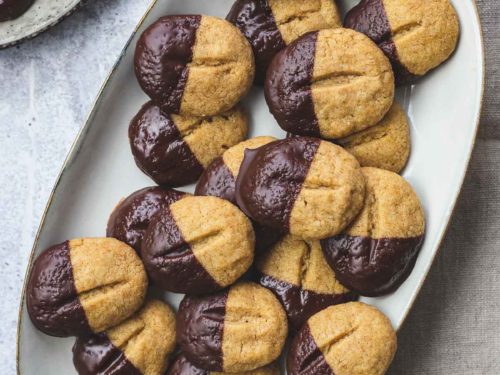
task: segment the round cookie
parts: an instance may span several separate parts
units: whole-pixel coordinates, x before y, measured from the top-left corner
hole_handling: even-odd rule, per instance
[[[277,55],[268,69],[265,85],[265,97],[270,110],[281,128],[294,134],[332,139],[344,137],[377,124],[386,114],[393,102],[394,96],[394,77],[389,61],[375,44],[365,35],[349,29],[337,28],[308,33],[291,44]]]
[[[137,191],[120,201],[111,214],[108,220],[106,234],[107,237],[112,237],[126,243],[135,249],[140,256],[143,235],[150,221],[155,214],[169,206],[171,204],[185,196],[185,193],[175,190],[156,186],[154,187],[148,187]]]
[[[236,204],[235,191],[235,185],[239,170],[244,157],[244,153],[246,149],[255,149],[276,140],[276,138],[268,136],[260,136],[242,142],[228,149],[222,156],[218,158],[204,171],[197,184],[194,195],[214,196],[222,198]],[[278,241],[282,234],[274,229],[263,226],[253,222],[253,225],[256,237],[256,252],[260,253],[267,250],[271,246]]]
[[[175,348],[175,313],[165,304],[157,300],[151,300],[139,312],[120,324],[100,334],[77,338],[73,348],[73,362],[77,371],[81,375],[113,374],[120,375],[160,375],[166,370],[168,358]]]
[[[209,371],[201,369],[197,367],[187,360],[186,356],[179,354],[169,368],[165,375],[229,375],[229,373],[217,372]],[[230,374],[237,375],[280,375],[279,367],[276,362],[275,363],[254,370],[234,373]]]
[[[411,83],[448,59],[456,47],[459,34],[459,24],[456,12],[449,0],[363,0],[346,15],[344,26],[358,31],[367,35],[382,49],[391,62],[394,70],[397,85]]]
[[[247,118],[242,108],[238,106],[227,112],[220,115],[204,118],[189,116],[170,115],[152,102],[148,102],[141,109],[131,122],[129,128],[129,139],[132,153],[138,167],[160,185],[173,186],[180,186],[195,182],[210,163],[228,148],[245,139],[248,129]]]
[[[329,264],[334,271],[338,280],[348,288],[364,296],[378,296],[390,293],[398,288],[406,279],[412,271],[424,238],[425,224],[424,213],[416,194],[410,185],[400,176],[392,172],[374,168],[362,168],[366,179],[366,195],[364,208],[352,224],[341,234],[321,241],[322,249]]]
[[[287,356],[287,375],[381,375],[385,374],[393,359],[397,346],[397,339],[396,334],[388,318],[374,307],[358,302],[350,303],[332,306],[312,316],[293,339]]]
[[[236,105],[250,88],[254,77],[254,57],[249,43],[234,25],[222,19],[203,15],[173,15],[160,18],[143,32],[137,43],[134,63],[136,76],[140,85],[146,94],[168,113],[178,113],[199,116],[212,116],[227,111]]]
[[[211,371],[237,373],[254,370],[269,364],[278,358],[283,348],[287,334],[287,321],[285,312],[277,299],[269,290],[253,283],[239,283],[224,291],[214,294],[200,297],[186,296],[180,304],[177,319],[177,340],[181,350],[188,360],[196,366]]]
[[[82,336],[103,331],[130,317],[143,304],[147,286],[147,277],[142,264],[133,248],[113,238],[82,238],[68,241],[53,246],[41,253],[34,263],[27,283],[27,309],[34,326],[48,335],[64,337],[69,336]]]
[[[292,42],[308,32],[342,26],[336,3],[332,0],[236,0],[226,19],[238,27],[251,44],[255,56],[256,68],[256,79],[257,83],[263,83],[267,69],[274,56]]]
[[[263,225],[306,239],[322,239],[339,233],[352,221],[363,206],[364,192],[364,179],[359,164],[353,156],[338,146],[315,138],[301,137],[295,137],[270,143],[255,150],[246,150],[244,159],[239,172],[236,184],[236,199],[239,206],[249,217]]]
[[[291,326],[295,331],[299,330],[309,317],[329,306],[356,300],[358,297],[343,286],[337,281],[333,272],[324,258],[319,241],[306,241],[287,235],[269,251],[257,259],[256,266],[259,273],[259,283],[273,292],[281,302],[285,309]]]
[[[0,3],[0,22],[16,19],[26,12],[31,6],[35,0],[2,0]]]
[[[214,197],[187,196],[159,212],[151,221],[144,236],[141,255],[149,276],[158,286],[166,290],[179,293],[200,294],[217,291],[232,284],[249,269],[253,261],[255,239],[250,220],[235,206],[226,200]]]

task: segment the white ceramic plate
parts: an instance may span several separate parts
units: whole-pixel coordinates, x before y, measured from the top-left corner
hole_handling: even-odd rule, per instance
[[[411,88],[400,89],[397,97],[407,110],[411,121],[412,153],[404,175],[416,190],[425,208],[427,219],[426,239],[413,272],[406,282],[393,294],[383,298],[362,298],[367,302],[375,305],[387,314],[396,328],[400,327],[409,311],[428,272],[446,229],[464,178],[476,134],[482,101],[484,61],[480,24],[474,0],[453,0],[461,22],[461,37],[457,51],[451,60]],[[35,256],[51,245],[75,237],[104,236],[108,216],[119,199],[142,187],[153,185],[152,181],[136,167],[129,148],[127,130],[129,122],[147,98],[138,86],[133,71],[133,51],[140,32],[162,15],[178,13],[204,13],[224,17],[233,0],[162,0],[155,3],[132,37],[102,90],[65,163],[41,224],[30,261],[30,266]],[[71,348],[74,338],[60,339],[49,337],[34,329],[27,314],[23,295],[18,328],[18,371],[25,375],[75,374],[72,363]],[[280,137],[284,135],[268,111],[261,89],[254,88],[244,102],[252,117],[251,136],[268,134]],[[182,295],[166,294],[165,298],[176,307]],[[354,5],[355,0],[344,0],[345,8]]]
[[[54,25],[72,13],[83,0],[36,0],[33,4],[23,15],[16,19],[4,22],[0,22],[0,48],[4,48],[21,42],[37,35]]]

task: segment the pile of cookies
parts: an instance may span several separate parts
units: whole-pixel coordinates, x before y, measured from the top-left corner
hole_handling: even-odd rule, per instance
[[[343,25],[334,0],[237,0],[225,20],[203,15],[164,16],[144,30],[136,45],[134,66],[139,85],[150,98],[129,124],[130,147],[138,167],[160,186],[146,187],[121,200],[109,217],[105,238],[74,239],[48,248],[36,259],[27,284],[27,309],[35,327],[52,336],[77,336],[72,358],[79,374],[112,374],[181,375],[214,373],[280,375],[279,358],[289,337],[286,369],[289,375],[384,375],[396,351],[396,336],[389,320],[378,309],[356,301],[361,296],[383,296],[396,290],[411,273],[424,237],[425,215],[415,191],[400,174],[410,154],[410,136],[407,116],[394,99],[395,85],[413,82],[446,60],[455,48],[459,32],[457,16],[448,0],[363,0],[346,15]],[[253,83],[263,85],[267,103],[279,126],[289,134],[285,139],[263,136],[247,139],[248,117],[240,102]],[[162,301],[146,298],[149,285],[168,292],[186,294],[176,314]],[[197,181],[194,195],[172,189]]]

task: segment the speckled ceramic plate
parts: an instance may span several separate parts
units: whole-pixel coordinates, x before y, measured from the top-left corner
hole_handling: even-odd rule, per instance
[[[36,0],[33,4],[23,15],[16,19],[4,22],[0,22],[0,49],[17,44],[27,39],[34,37],[57,23],[72,13],[84,0]]]
[[[474,0],[453,0],[461,22],[462,33],[457,51],[451,60],[415,85],[398,91],[398,99],[406,109],[411,120],[412,154],[404,173],[419,195],[426,211],[427,223],[426,239],[414,269],[407,281],[394,294],[381,298],[363,298],[362,300],[377,306],[387,314],[396,328],[400,327],[408,313],[427,275],[445,232],[463,181],[476,136],[482,99],[484,62],[480,23]],[[225,16],[233,0],[162,0],[154,3],[135,31],[103,88],[66,161],[49,202],[36,239],[27,272],[38,254],[50,245],[75,237],[104,236],[108,216],[119,199],[140,188],[154,184],[135,165],[128,143],[127,130],[129,121],[147,99],[137,83],[133,71],[133,51],[140,32],[162,15],[180,13],[200,13]],[[34,329],[27,314],[23,294],[18,327],[18,372],[27,375],[75,374],[72,363],[71,347],[75,339],[61,339],[49,337]],[[260,88],[254,88],[243,102],[251,114],[251,136],[268,134],[280,137],[284,135],[269,112]],[[165,298],[175,307],[180,302],[181,295],[165,294]],[[344,0],[345,9],[355,4],[356,0]],[[192,191],[192,185],[184,190]]]

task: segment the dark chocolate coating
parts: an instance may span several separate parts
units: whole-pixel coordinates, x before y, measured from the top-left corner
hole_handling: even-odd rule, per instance
[[[0,22],[16,19],[26,12],[31,6],[35,0],[0,0]]]
[[[140,254],[142,241],[143,236],[153,216],[161,210],[169,206],[185,195],[185,193],[175,190],[155,186],[157,187],[148,187],[137,191],[125,198],[113,211],[109,218],[107,226],[106,236],[115,238],[130,245]]]
[[[126,357],[122,350],[113,345],[105,333],[78,338],[73,347],[73,363],[79,375],[98,375],[102,374],[125,375],[140,375],[143,373],[135,367]]]
[[[275,55],[280,51],[287,47],[278,28],[271,9],[267,0],[237,0],[233,5],[226,19],[237,27],[249,41],[253,50],[256,62],[256,83],[263,85],[267,69]]]
[[[86,335],[92,333],[76,290],[70,256],[69,241],[53,246],[39,255],[34,264],[29,277],[26,294],[26,300],[28,313],[34,326],[48,335],[61,337]]]
[[[378,45],[389,59],[392,65],[397,85],[410,84],[420,77],[413,74],[400,62],[397,50],[392,38],[392,31],[389,22],[382,0],[362,0],[359,4],[352,8],[347,14],[344,21],[344,27],[352,29],[367,35],[371,39]]]
[[[179,307],[176,329],[177,335],[177,340],[182,352],[188,360],[198,367],[211,371],[223,371],[223,360],[222,343],[228,291],[226,290],[218,293],[200,297],[190,296],[185,296]]]
[[[316,344],[310,332],[309,324],[305,324],[294,338],[291,343],[287,357],[287,375],[335,375],[327,363],[323,354]]]
[[[367,237],[351,236],[343,234],[320,241],[327,262],[333,269],[338,280],[348,288],[361,295],[374,297],[384,295],[394,291],[407,279],[413,268],[423,241],[423,235],[409,238],[383,238],[375,239]]]
[[[283,130],[299,135],[319,137],[320,133],[317,117],[315,113],[311,89],[317,38],[319,32],[310,32],[292,43],[275,57],[268,69],[265,84],[265,98],[271,112]]]
[[[210,372],[199,368],[194,365],[190,362],[187,359],[183,354],[179,354],[175,359],[168,369],[165,375],[210,375]]]
[[[204,169],[190,149],[188,144],[183,139],[171,116],[162,110],[152,102],[147,102],[131,121],[129,128],[129,139],[132,153],[138,167],[160,185],[177,187],[195,182],[202,173]]]
[[[236,201],[244,213],[262,225],[277,229],[284,233],[288,231],[290,215],[296,199],[299,194],[316,152],[320,143],[318,139],[303,137],[295,137],[269,143],[255,150],[245,150],[245,154],[236,183]]]
[[[151,221],[144,235],[142,248],[141,251],[142,259],[149,277],[161,288],[172,292],[180,293],[199,294],[214,292],[222,288],[210,275],[199,262],[194,255],[190,246],[184,239],[181,232],[172,216],[168,207],[161,210]]]
[[[300,329],[305,322],[313,315],[329,306],[344,303],[355,301],[359,298],[357,295],[351,292],[340,294],[328,294],[318,293],[303,289],[299,286],[294,285],[285,281],[279,280],[269,275],[261,274],[259,278],[259,283],[263,286],[271,290],[278,298],[283,305],[288,317],[292,329],[296,331]]]
[[[160,18],[143,32],[136,45],[134,64],[135,73],[139,83],[146,94],[169,113],[179,113],[185,86],[187,82],[189,70],[188,65],[192,60],[196,34],[201,21],[201,15],[174,15]]]

